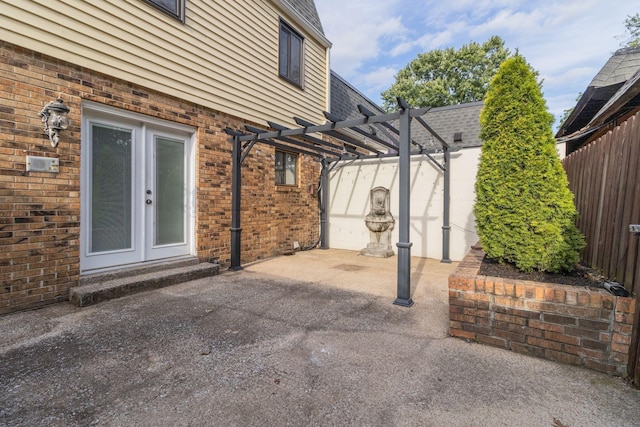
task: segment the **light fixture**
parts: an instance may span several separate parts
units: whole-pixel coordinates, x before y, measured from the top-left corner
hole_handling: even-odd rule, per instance
[[[63,104],[63,100],[58,97],[56,101],[52,101],[48,104],[38,113],[42,121],[45,125],[44,129],[44,133],[48,135],[52,146],[56,147],[60,139],[59,132],[62,130],[66,130],[68,126],[68,118],[67,116],[70,110],[67,106]]]

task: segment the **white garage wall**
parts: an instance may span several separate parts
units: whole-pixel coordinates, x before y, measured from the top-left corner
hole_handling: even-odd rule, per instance
[[[380,186],[390,189],[391,212],[397,222],[392,237],[395,253],[398,240],[399,191],[398,158],[387,159],[361,160],[350,162],[342,162],[330,173],[329,232],[329,246],[336,249],[361,250],[369,243],[369,232],[365,225],[364,220],[370,209],[369,195],[372,188]],[[412,256],[442,259],[443,173],[424,156],[414,156],[411,161],[410,241],[414,244],[411,249]],[[454,261],[461,260],[478,238],[475,232],[475,219],[473,215],[474,193],[474,185],[480,152],[480,147],[464,149],[451,154],[450,221],[451,230],[450,247],[450,259]],[[442,155],[435,155],[436,159],[442,162]]]

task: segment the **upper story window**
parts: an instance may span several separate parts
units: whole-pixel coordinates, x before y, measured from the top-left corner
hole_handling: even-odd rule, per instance
[[[304,38],[283,21],[280,21],[279,40],[279,75],[302,88],[303,83],[302,69],[303,61],[303,44]]]
[[[289,185],[293,186],[297,184],[297,173],[298,155],[292,153],[276,150],[275,155],[275,161],[276,183],[278,185]]]
[[[143,0],[172,17],[179,20],[184,23],[185,19],[185,0]]]

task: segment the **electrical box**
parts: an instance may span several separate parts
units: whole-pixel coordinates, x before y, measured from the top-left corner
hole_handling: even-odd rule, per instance
[[[632,233],[640,233],[640,224],[630,224],[629,227],[629,232]]]
[[[56,173],[59,172],[59,159],[57,158],[44,157],[32,156],[26,156],[26,171],[43,172],[52,172]]]

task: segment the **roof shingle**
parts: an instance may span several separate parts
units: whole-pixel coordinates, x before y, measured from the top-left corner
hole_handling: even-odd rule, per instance
[[[298,11],[303,18],[307,20],[309,24],[317,30],[320,34],[324,35],[323,27],[316,8],[314,0],[283,0],[291,6],[294,10]]]
[[[484,102],[475,102],[463,104],[433,108],[422,117],[430,127],[448,144],[453,148],[481,147],[482,143],[479,137],[480,129],[479,116]],[[335,72],[331,70],[331,113],[344,120],[362,118],[357,107],[360,103],[376,114],[385,114],[384,110],[360,92]],[[414,121],[412,127],[412,139],[428,148],[437,149],[441,145],[420,124]],[[454,141],[455,133],[460,133],[462,137],[461,141]]]

